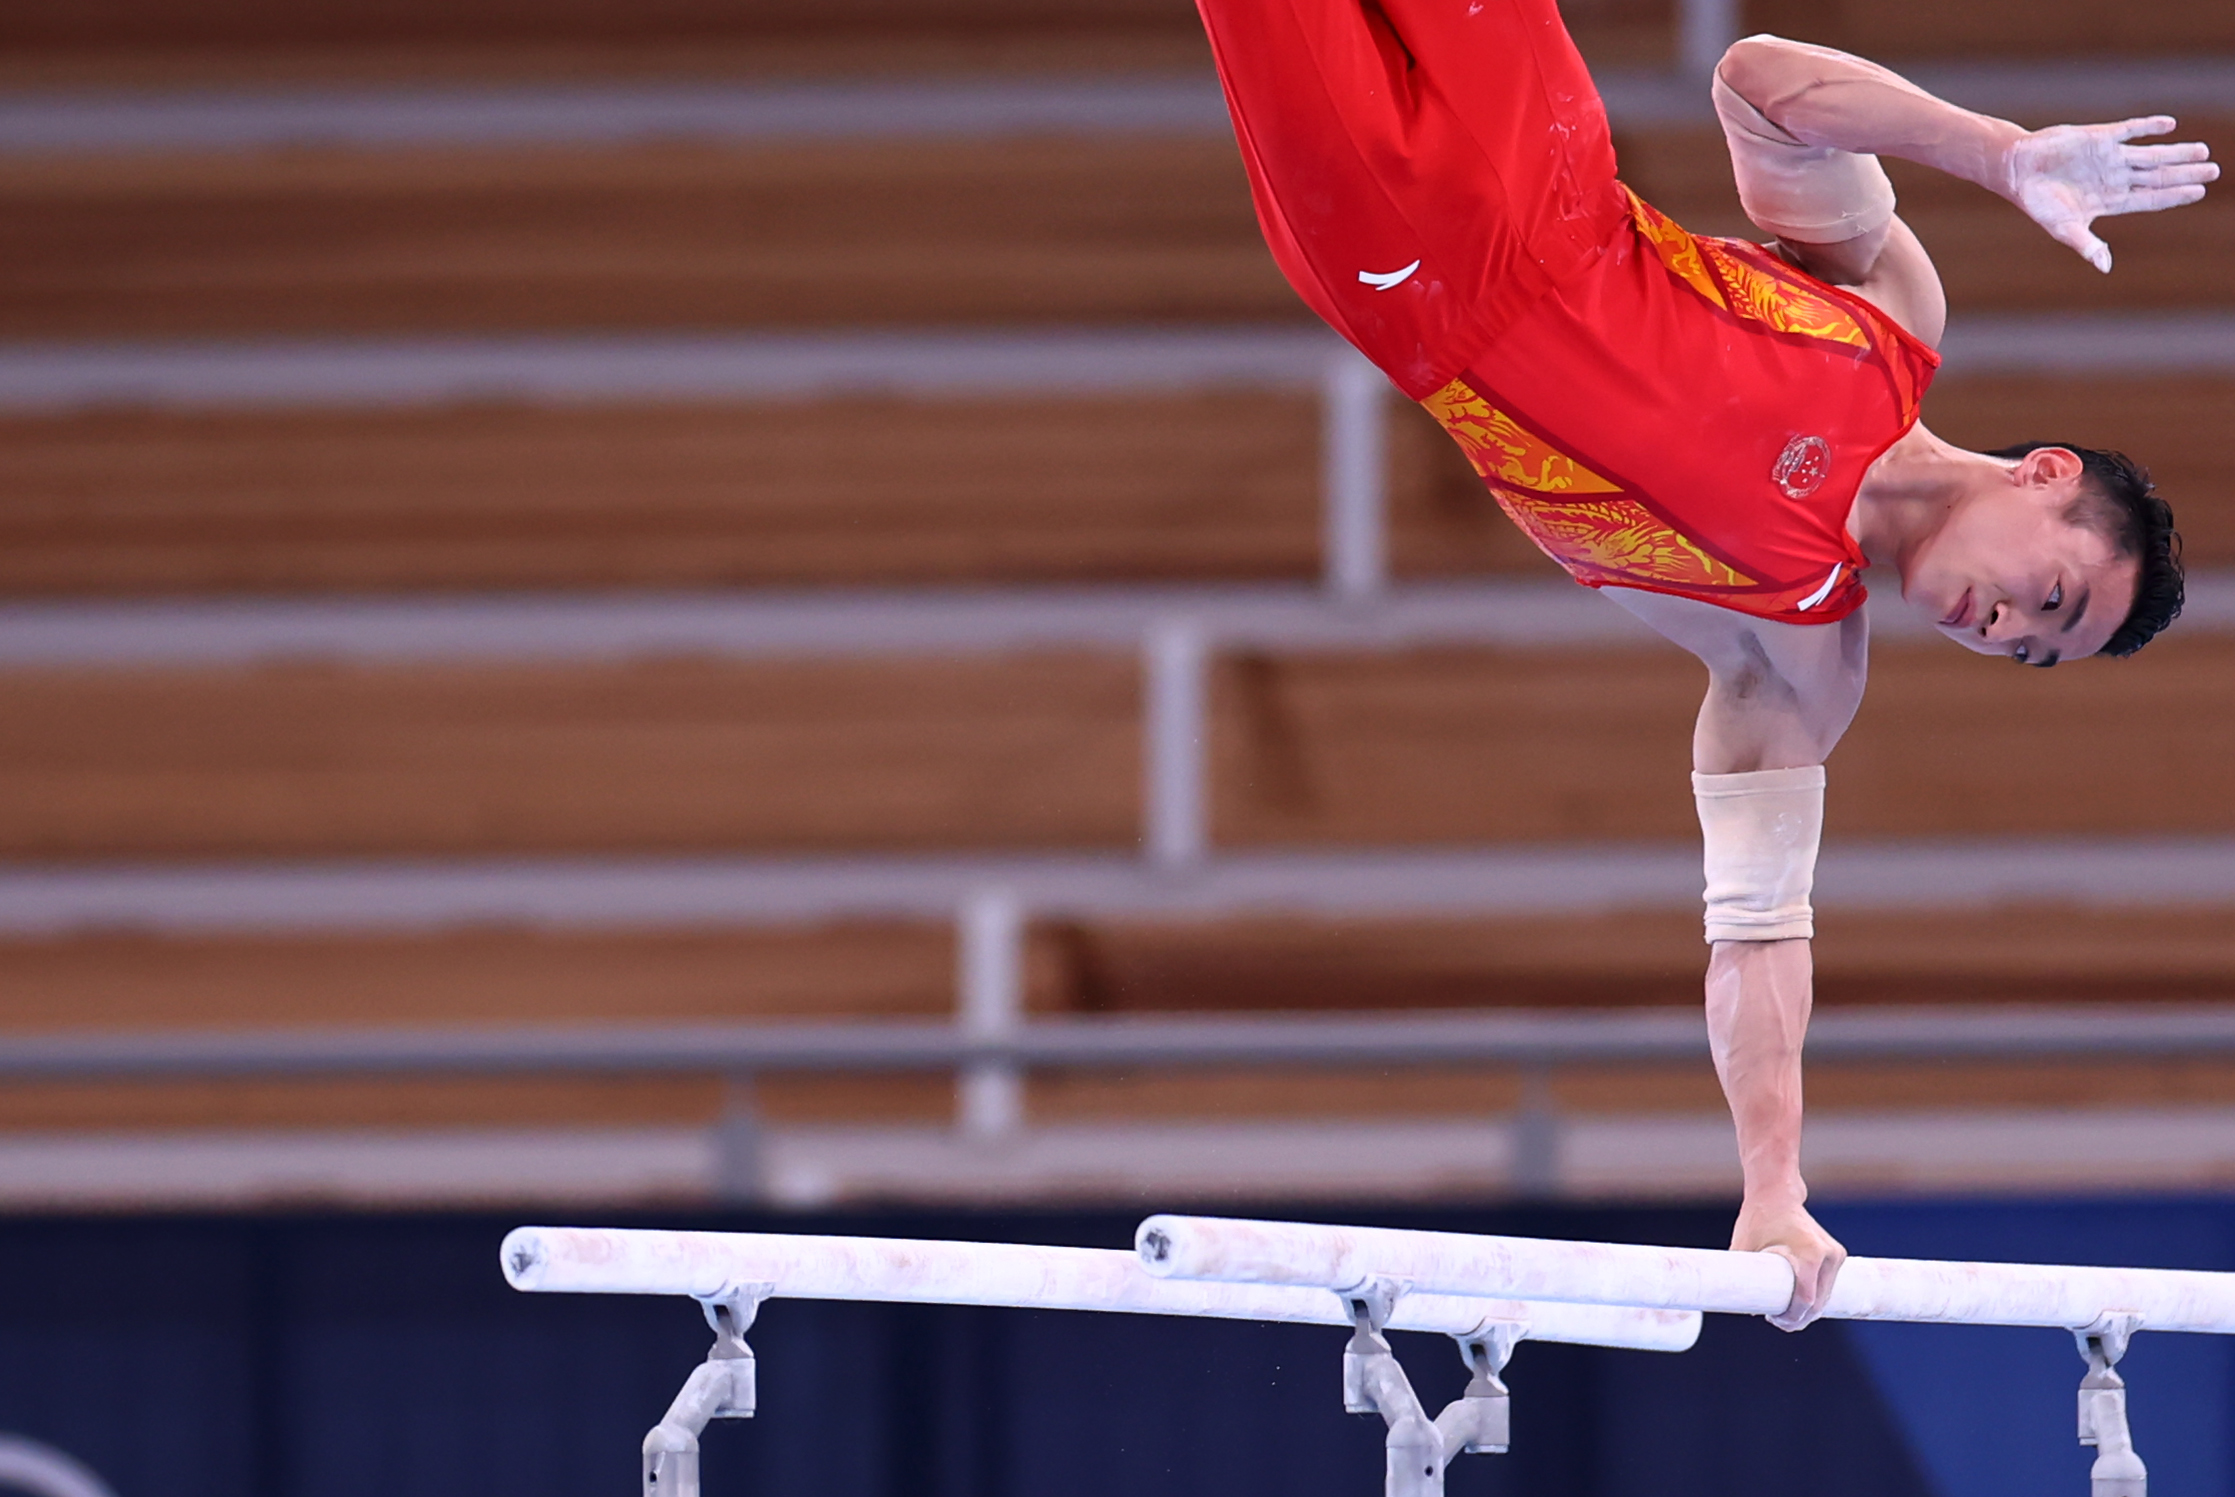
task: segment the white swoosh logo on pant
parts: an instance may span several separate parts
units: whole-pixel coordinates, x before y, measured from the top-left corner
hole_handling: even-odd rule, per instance
[[[1396,271],[1385,273],[1358,271],[1358,281],[1380,291],[1386,291],[1400,284],[1414,274],[1422,262],[1417,259],[1410,264]]]

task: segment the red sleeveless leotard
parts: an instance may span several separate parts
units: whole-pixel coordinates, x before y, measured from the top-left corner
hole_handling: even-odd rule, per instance
[[[1865,300],[1812,279],[1756,244],[1691,236],[1619,184],[1602,105],[1549,0],[1200,0],[1267,239],[1289,280],[1316,310],[1447,427],[1507,513],[1579,582],[1672,592],[1767,618],[1807,624],[1841,619],[1863,602],[1862,557],[1844,529],[1865,469],[1913,424],[1938,357]]]

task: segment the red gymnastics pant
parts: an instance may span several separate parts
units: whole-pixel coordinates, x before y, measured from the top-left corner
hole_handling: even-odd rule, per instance
[[[1198,0],[1229,103],[1263,233],[1284,273],[1306,302],[1415,400],[1434,393],[1552,288],[1589,263],[1629,220],[1603,106],[1552,0]]]

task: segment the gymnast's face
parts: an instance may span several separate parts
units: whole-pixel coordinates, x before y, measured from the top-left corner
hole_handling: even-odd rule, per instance
[[[2043,447],[2014,463],[2006,481],[1983,487],[1958,506],[1905,570],[1903,592],[1910,605],[1933,619],[1941,632],[1972,650],[2040,667],[2098,652],[2124,620],[2133,603],[2139,577],[2138,561],[2119,554],[2110,536],[2074,516],[2087,510],[2079,458],[2065,449]]]

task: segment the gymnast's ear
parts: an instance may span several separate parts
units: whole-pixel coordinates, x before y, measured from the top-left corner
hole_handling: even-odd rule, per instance
[[[2012,476],[2020,486],[2028,488],[2061,488],[2080,479],[2085,471],[2084,461],[2072,450],[2061,446],[2045,445],[2031,449],[2018,459]]]

